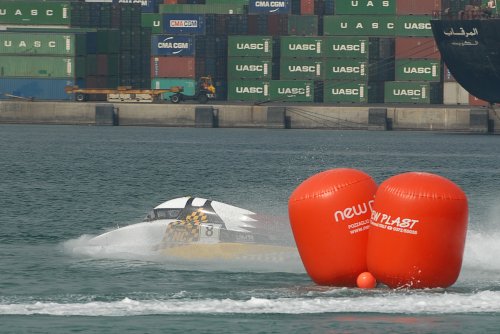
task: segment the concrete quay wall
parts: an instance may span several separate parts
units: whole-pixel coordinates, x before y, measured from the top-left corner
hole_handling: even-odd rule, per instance
[[[500,118],[496,111],[491,109],[460,106],[388,106],[384,105],[364,106],[345,106],[341,105],[321,106],[295,104],[291,105],[263,105],[217,104],[197,105],[197,104],[107,103],[0,101],[0,124],[59,124],[181,127],[259,128],[308,129],[344,129],[412,131],[438,131],[484,133],[500,133]]]

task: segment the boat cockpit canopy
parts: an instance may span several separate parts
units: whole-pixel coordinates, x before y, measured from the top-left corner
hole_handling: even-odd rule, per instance
[[[154,209],[149,213],[148,214],[145,219],[146,221],[150,221],[166,219],[172,219],[174,220],[178,218],[182,210],[183,209],[177,208],[157,208],[159,209]]]

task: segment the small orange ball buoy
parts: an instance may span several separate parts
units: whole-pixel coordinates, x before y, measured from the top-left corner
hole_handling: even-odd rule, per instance
[[[314,282],[320,285],[343,286],[356,287],[356,279],[360,272],[367,271],[366,254],[367,240],[373,201],[377,186],[374,180],[367,174],[358,170],[346,168],[340,168],[324,171],[310,177],[297,187],[291,195],[289,201],[289,211],[290,223],[301,259],[308,274]]]
[[[377,283],[375,277],[369,272],[362,272],[357,278],[357,284],[358,288],[365,289],[372,289],[376,287]]]

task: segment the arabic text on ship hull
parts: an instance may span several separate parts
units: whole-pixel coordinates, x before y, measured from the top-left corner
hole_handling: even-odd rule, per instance
[[[493,103],[500,103],[500,34],[500,19],[489,19],[451,20],[431,20],[434,37],[445,63],[456,80],[470,93],[480,99]]]

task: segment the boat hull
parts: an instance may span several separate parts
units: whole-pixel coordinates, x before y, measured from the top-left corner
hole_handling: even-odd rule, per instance
[[[432,29],[438,47],[444,61],[455,80],[471,94],[480,99],[492,103],[500,103],[500,33],[500,19],[450,20],[431,20]]]

